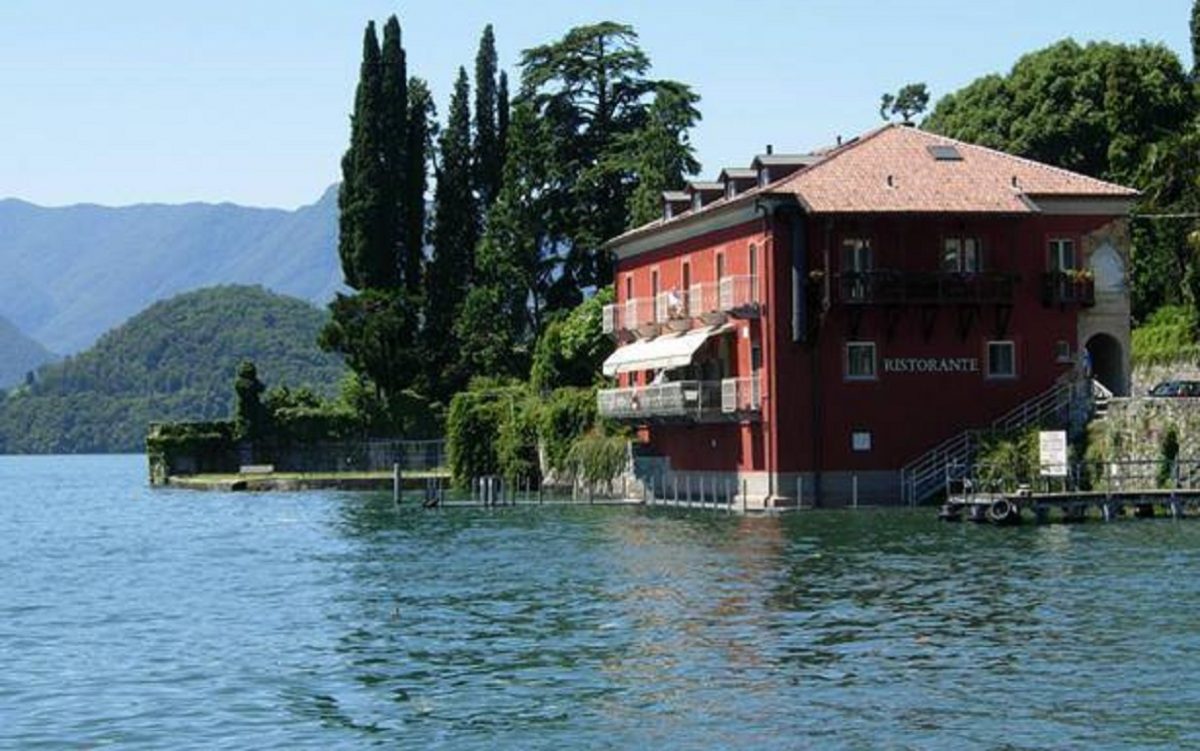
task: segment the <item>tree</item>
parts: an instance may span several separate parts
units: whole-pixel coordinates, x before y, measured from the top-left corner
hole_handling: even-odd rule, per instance
[[[1160,44],[1123,45],[1099,42],[1082,46],[1069,39],[1021,57],[1007,75],[986,76],[941,99],[921,126],[925,129],[999,149],[1089,175],[1119,182],[1131,182],[1153,143],[1182,130],[1194,110],[1193,88],[1177,56]]]
[[[501,69],[499,76],[497,108],[497,137],[502,171],[507,158],[507,138],[510,116],[510,100],[507,73]]]
[[[1190,34],[1192,58],[1192,77],[1194,81],[1200,74],[1200,0],[1194,0],[1190,20]]]
[[[616,145],[617,166],[639,176],[638,185],[629,196],[628,215],[628,227],[639,227],[661,215],[661,195],[663,191],[683,188],[686,176],[696,174],[700,168],[688,137],[688,131],[701,117],[695,106],[699,99],[688,87],[671,82],[663,82],[657,88],[655,98],[647,113],[647,123],[643,128],[620,137]]]
[[[398,19],[393,15],[385,23],[381,57],[382,66],[381,93],[382,101],[379,128],[382,147],[385,199],[388,210],[386,230],[389,252],[381,250],[378,255],[386,257],[386,264],[382,263],[372,286],[383,288],[397,287],[410,269],[406,249],[407,178],[408,82],[406,67],[406,55],[401,43],[401,31]]]
[[[250,361],[242,361],[238,367],[234,386],[235,392],[235,434],[240,438],[254,439],[267,434],[267,413],[261,400],[265,387],[258,378],[256,366]]]
[[[343,181],[339,191],[339,253],[346,283],[355,290],[377,285],[377,276],[382,265],[380,256],[387,251],[387,225],[389,218],[385,185],[387,178],[383,165],[380,126],[382,103],[381,53],[373,22],[369,22],[364,33],[362,61],[351,122],[351,144],[342,160]]]
[[[474,114],[475,130],[474,153],[475,182],[477,194],[484,210],[491,206],[499,192],[503,166],[497,119],[498,96],[497,87],[497,56],[492,24],[488,24],[482,33],[475,62],[475,110]]]
[[[404,219],[405,279],[408,296],[414,300],[418,298],[422,287],[427,218],[426,213],[426,201],[428,168],[436,134],[436,109],[429,88],[423,79],[412,77],[408,85],[408,107],[405,158]]]
[[[547,303],[558,256],[556,250],[562,239],[555,234],[554,204],[543,188],[552,180],[549,172],[554,156],[547,123],[538,117],[532,104],[524,99],[515,107],[501,192],[492,208],[476,259],[476,287],[471,291],[457,321],[457,335],[463,355],[463,369],[469,374],[522,376]]]
[[[894,95],[886,93],[881,96],[880,113],[882,119],[889,120],[896,115],[901,115],[901,122],[905,124],[912,124],[915,116],[925,111],[930,97],[925,83],[911,83],[904,86]]]
[[[369,379],[378,390],[380,399],[388,406],[390,414],[396,412],[403,401],[403,393],[414,381],[419,371],[419,357],[413,345],[413,334],[417,329],[417,315],[406,295],[388,290],[366,290],[354,295],[338,295],[330,305],[332,319],[322,332],[319,341],[323,349],[341,353],[349,367],[356,373]]]
[[[626,170],[621,160],[612,158],[622,135],[637,131],[647,123],[648,97],[663,83],[649,79],[650,60],[637,44],[637,33],[628,25],[606,22],[571,29],[559,40],[522,52],[522,97],[531,102],[538,117],[546,122],[554,159],[547,170],[550,180],[543,187],[551,204],[549,212],[556,223],[551,233],[563,239],[556,247],[562,256],[550,294],[551,308],[568,310],[582,299],[582,289],[607,285],[611,279],[611,260],[600,245],[623,231],[628,223],[629,196],[638,186],[639,175]]]
[[[464,69],[460,68],[449,107],[446,126],[439,139],[440,162],[435,193],[436,209],[433,233],[433,253],[427,272],[425,310],[425,350],[428,382],[432,390],[440,395],[452,394],[456,381],[449,369],[459,355],[459,347],[454,338],[454,324],[473,277],[475,245],[479,235],[479,209],[473,193],[468,79]]]
[[[601,320],[603,305],[613,302],[614,296],[612,288],[607,287],[566,315],[558,317],[547,325],[538,340],[533,356],[530,380],[534,390],[540,394],[562,387],[591,387],[599,376],[602,363],[614,349],[613,340],[602,332]]]

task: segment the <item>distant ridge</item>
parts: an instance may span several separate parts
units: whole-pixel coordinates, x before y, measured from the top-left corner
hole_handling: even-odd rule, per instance
[[[0,315],[50,350],[69,355],[89,346],[101,334],[154,302],[185,291],[220,284],[255,284],[320,305],[329,300],[342,283],[337,254],[337,186],[331,186],[317,202],[292,211],[245,207],[230,203],[144,204],[116,208],[85,204],[49,209],[12,198],[0,201]]]
[[[147,424],[155,420],[191,420],[229,417],[233,408],[233,379],[239,361],[254,360],[261,378],[270,386],[310,387],[316,393],[332,395],[346,369],[338,357],[320,350],[315,341],[329,314],[306,302],[257,287],[228,285],[191,291],[154,304],[100,338],[91,349],[40,369],[33,385],[20,385],[0,401],[0,453],[134,452],[142,450]]]
[[[39,343],[25,335],[6,319],[0,316],[0,389],[6,388],[22,381],[26,374],[44,364],[52,361],[57,358]]]

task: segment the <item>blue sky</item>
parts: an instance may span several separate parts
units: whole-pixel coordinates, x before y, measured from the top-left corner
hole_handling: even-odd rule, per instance
[[[137,202],[232,201],[254,205],[292,207],[312,202],[339,174],[364,22],[397,13],[403,25],[410,70],[430,81],[442,113],[457,65],[472,66],[479,32],[488,21],[495,24],[501,61],[513,76],[520,49],[558,37],[570,26],[604,19],[633,23],[655,65],[654,75],[687,81],[701,94],[704,119],[692,137],[707,175],[726,165],[743,165],[768,142],[780,150],[807,149],[877,125],[879,95],[910,81],[927,81],[935,98],[986,73],[1007,70],[1019,55],[1070,35],[1079,40],[1162,41],[1191,63],[1187,30],[1191,1],[917,0],[808,0],[497,2],[385,2],[381,0],[108,0],[102,1],[2,0],[0,12],[0,195],[53,206],[86,201],[117,206]]]

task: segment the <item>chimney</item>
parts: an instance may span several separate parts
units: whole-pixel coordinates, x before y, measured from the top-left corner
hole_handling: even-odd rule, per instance
[[[766,147],[766,154],[769,155],[773,154],[773,145],[771,144],[767,144]]]

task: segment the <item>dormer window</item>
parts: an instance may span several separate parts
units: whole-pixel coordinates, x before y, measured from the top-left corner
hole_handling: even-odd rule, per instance
[[[759,170],[758,179],[759,187],[765,187],[770,183],[769,168],[763,167]]]
[[[726,184],[725,195],[726,199],[731,199],[736,196],[737,192],[735,183],[733,180],[729,180]]]
[[[697,211],[703,206],[702,195],[698,192],[692,195],[692,210]]]

